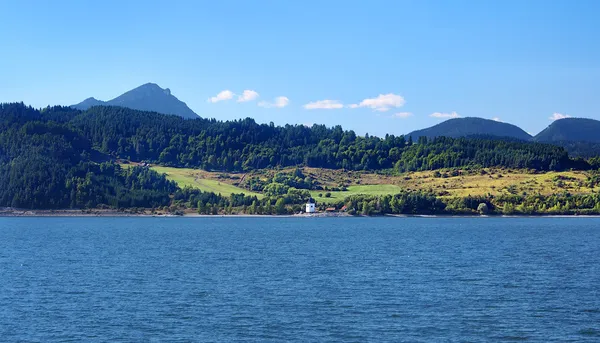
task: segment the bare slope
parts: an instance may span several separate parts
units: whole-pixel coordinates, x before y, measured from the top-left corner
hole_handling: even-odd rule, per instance
[[[129,108],[137,110],[150,111],[165,114],[173,114],[190,119],[198,118],[198,115],[191,110],[188,106],[173,95],[168,88],[164,89],[153,83],[147,83],[106,102],[98,100],[94,98],[89,98],[78,104],[71,106],[78,109],[85,110],[93,106],[101,105],[112,106],[117,106]]]

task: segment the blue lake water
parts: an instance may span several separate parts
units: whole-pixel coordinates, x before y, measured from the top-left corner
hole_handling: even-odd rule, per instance
[[[600,341],[600,218],[0,218],[0,342],[225,342],[229,341],[366,342],[540,341]]]

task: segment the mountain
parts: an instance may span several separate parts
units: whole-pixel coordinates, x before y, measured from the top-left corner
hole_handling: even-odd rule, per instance
[[[408,134],[415,142],[421,135],[430,138],[442,136],[455,138],[460,137],[478,136],[483,137],[488,136],[505,137],[523,140],[530,140],[531,136],[526,132],[517,126],[510,124],[481,118],[470,117],[460,118],[450,119],[434,126],[425,129],[414,131]]]
[[[544,130],[534,137],[533,140],[538,142],[551,144],[563,147],[573,156],[587,158],[595,157],[600,155],[600,125],[600,121],[591,119],[581,118],[566,118],[555,121]]]
[[[147,83],[106,102],[98,100],[92,97],[85,100],[78,104],[70,106],[82,110],[86,110],[91,107],[100,105],[111,106],[117,106],[146,111],[151,111],[164,114],[174,114],[189,119],[195,119],[199,116],[194,112],[183,102],[173,96],[168,88],[164,89],[153,83]]]
[[[551,143],[554,142],[581,142],[600,143],[600,121],[591,119],[581,118],[566,118],[564,119],[556,120],[544,130],[534,137],[534,141]]]
[[[74,108],[81,110],[86,110],[92,106],[96,106],[105,105],[106,103],[102,101],[96,99],[92,97],[86,99],[80,103],[75,105],[70,106]]]

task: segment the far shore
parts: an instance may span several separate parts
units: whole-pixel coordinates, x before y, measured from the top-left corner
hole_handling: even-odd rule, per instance
[[[584,215],[580,214],[566,215],[552,215],[548,214],[530,215],[503,215],[453,214],[428,215],[420,214],[390,214],[374,216],[357,215],[353,216],[344,212],[330,212],[306,213],[287,215],[263,215],[241,214],[223,214],[211,215],[199,214],[192,212],[182,214],[162,213],[137,213],[103,209],[77,210],[70,209],[60,210],[37,210],[15,209],[0,209],[0,217],[133,217],[176,218],[180,217],[191,218],[216,218],[220,217],[257,218],[309,218],[362,217],[382,217],[405,218],[539,218],[543,217],[556,218],[572,218],[576,217],[589,218],[600,218],[600,215]]]

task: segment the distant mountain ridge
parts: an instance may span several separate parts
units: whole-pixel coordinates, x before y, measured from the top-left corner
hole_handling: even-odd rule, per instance
[[[197,114],[188,107],[186,103],[173,96],[168,88],[164,89],[153,83],[148,83],[129,91],[109,101],[103,101],[90,97],[79,103],[71,106],[76,109],[85,110],[93,106],[117,106],[129,108],[137,110],[157,112],[163,114],[171,114],[178,115],[184,118],[191,119],[200,118]]]
[[[548,143],[563,142],[569,142],[580,141],[594,143],[600,143],[600,121],[592,119],[582,118],[566,118],[555,121],[545,129],[539,133],[533,138],[535,141]]]
[[[465,118],[456,118],[448,120],[428,128],[414,131],[408,134],[413,140],[417,140],[419,137],[424,136],[428,138],[440,137],[441,136],[456,138],[461,137],[479,136],[494,137],[503,137],[521,140],[529,140],[533,137],[517,126],[510,124],[492,120],[474,117],[467,117]]]
[[[481,118],[469,117],[450,119],[428,128],[414,131],[406,135],[411,137],[415,141],[422,136],[430,138],[445,136],[455,138],[463,137],[470,138],[481,138],[528,141],[551,144],[565,148],[572,155],[587,158],[600,155],[600,121],[586,118],[568,118],[556,120],[545,129],[533,137],[523,130],[514,125]]]

